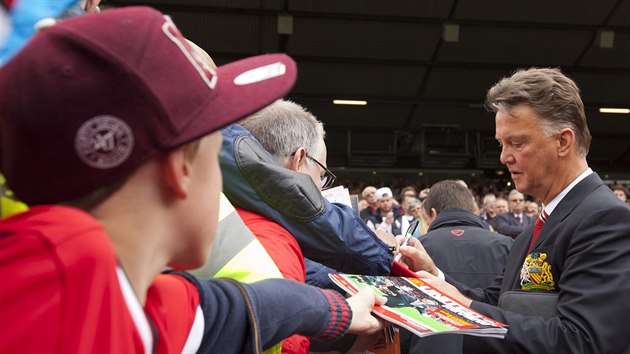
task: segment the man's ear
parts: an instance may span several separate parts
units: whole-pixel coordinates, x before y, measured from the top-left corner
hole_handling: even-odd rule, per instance
[[[437,212],[435,208],[431,208],[430,213],[430,217],[432,221],[437,217]]]
[[[558,153],[560,157],[566,157],[570,151],[575,147],[576,141],[575,134],[572,129],[568,128],[563,128],[558,135],[557,148]]]
[[[186,150],[189,145],[185,145],[177,149],[169,152],[168,152],[163,159],[162,166],[162,171],[166,185],[172,190],[179,199],[184,199],[188,196],[191,177],[192,167],[191,162],[186,159]]]
[[[288,168],[294,171],[299,171],[299,167],[302,162],[306,157],[306,151],[304,147],[299,147],[296,151],[291,157]]]

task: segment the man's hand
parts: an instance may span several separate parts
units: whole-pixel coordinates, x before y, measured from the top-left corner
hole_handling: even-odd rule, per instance
[[[454,299],[458,301],[464,305],[470,307],[472,300],[461,294],[454,286],[439,278],[425,271],[416,272],[421,279],[421,280]]]
[[[407,266],[411,270],[415,272],[421,271],[425,271],[433,275],[437,276],[438,270],[433,261],[424,248],[419,240],[411,236],[407,246],[400,246],[399,251],[403,256],[400,261]],[[401,244],[404,238],[405,237],[398,236],[397,239]]]
[[[383,323],[371,314],[371,312],[375,304],[383,305],[387,299],[383,297],[375,295],[371,289],[362,289],[361,291],[347,299],[353,313],[352,317],[352,321],[347,332],[362,335],[368,335],[373,334],[383,329]]]

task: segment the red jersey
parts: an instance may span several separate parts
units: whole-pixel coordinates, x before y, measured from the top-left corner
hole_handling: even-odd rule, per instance
[[[188,343],[193,352],[202,340],[190,334],[196,320],[200,322],[199,296],[195,286],[181,277],[174,275],[160,275],[147,293],[146,309],[142,307],[118,262],[114,248],[104,229],[91,215],[76,209],[58,206],[40,206],[0,222],[0,277],[4,283],[0,292],[0,352],[119,353],[181,352]],[[175,296],[179,301],[165,300]],[[177,308],[170,309],[169,304],[176,304]]]

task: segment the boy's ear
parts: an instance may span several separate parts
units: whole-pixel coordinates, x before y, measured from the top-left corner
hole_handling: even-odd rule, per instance
[[[184,199],[189,195],[190,178],[192,169],[191,163],[185,158],[187,145],[185,145],[177,149],[170,151],[164,156],[162,164],[162,171],[166,185],[174,192],[177,198]]]

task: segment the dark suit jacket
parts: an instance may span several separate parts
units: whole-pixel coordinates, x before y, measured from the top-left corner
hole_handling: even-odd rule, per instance
[[[511,248],[503,275],[498,277],[492,286],[485,289],[471,289],[459,284],[455,284],[463,293],[473,299],[472,308],[490,317],[509,325],[507,335],[503,340],[465,336],[464,347],[466,353],[621,353],[628,346],[630,339],[630,251],[630,208],[613,195],[597,174],[593,173],[576,185],[563,199],[548,218],[535,243],[532,251],[528,251],[534,225],[530,225],[516,240]],[[552,276],[553,286],[545,291],[558,292],[557,316],[546,319],[541,317],[525,316],[503,310],[495,306],[501,293],[510,290],[521,290],[521,271],[528,254],[530,259],[538,257]]]
[[[522,214],[523,220],[522,225],[516,218],[512,212],[508,212],[503,214],[497,215],[494,221],[494,226],[497,232],[509,237],[515,238],[524,230],[530,225],[535,223],[535,220],[524,213]]]

